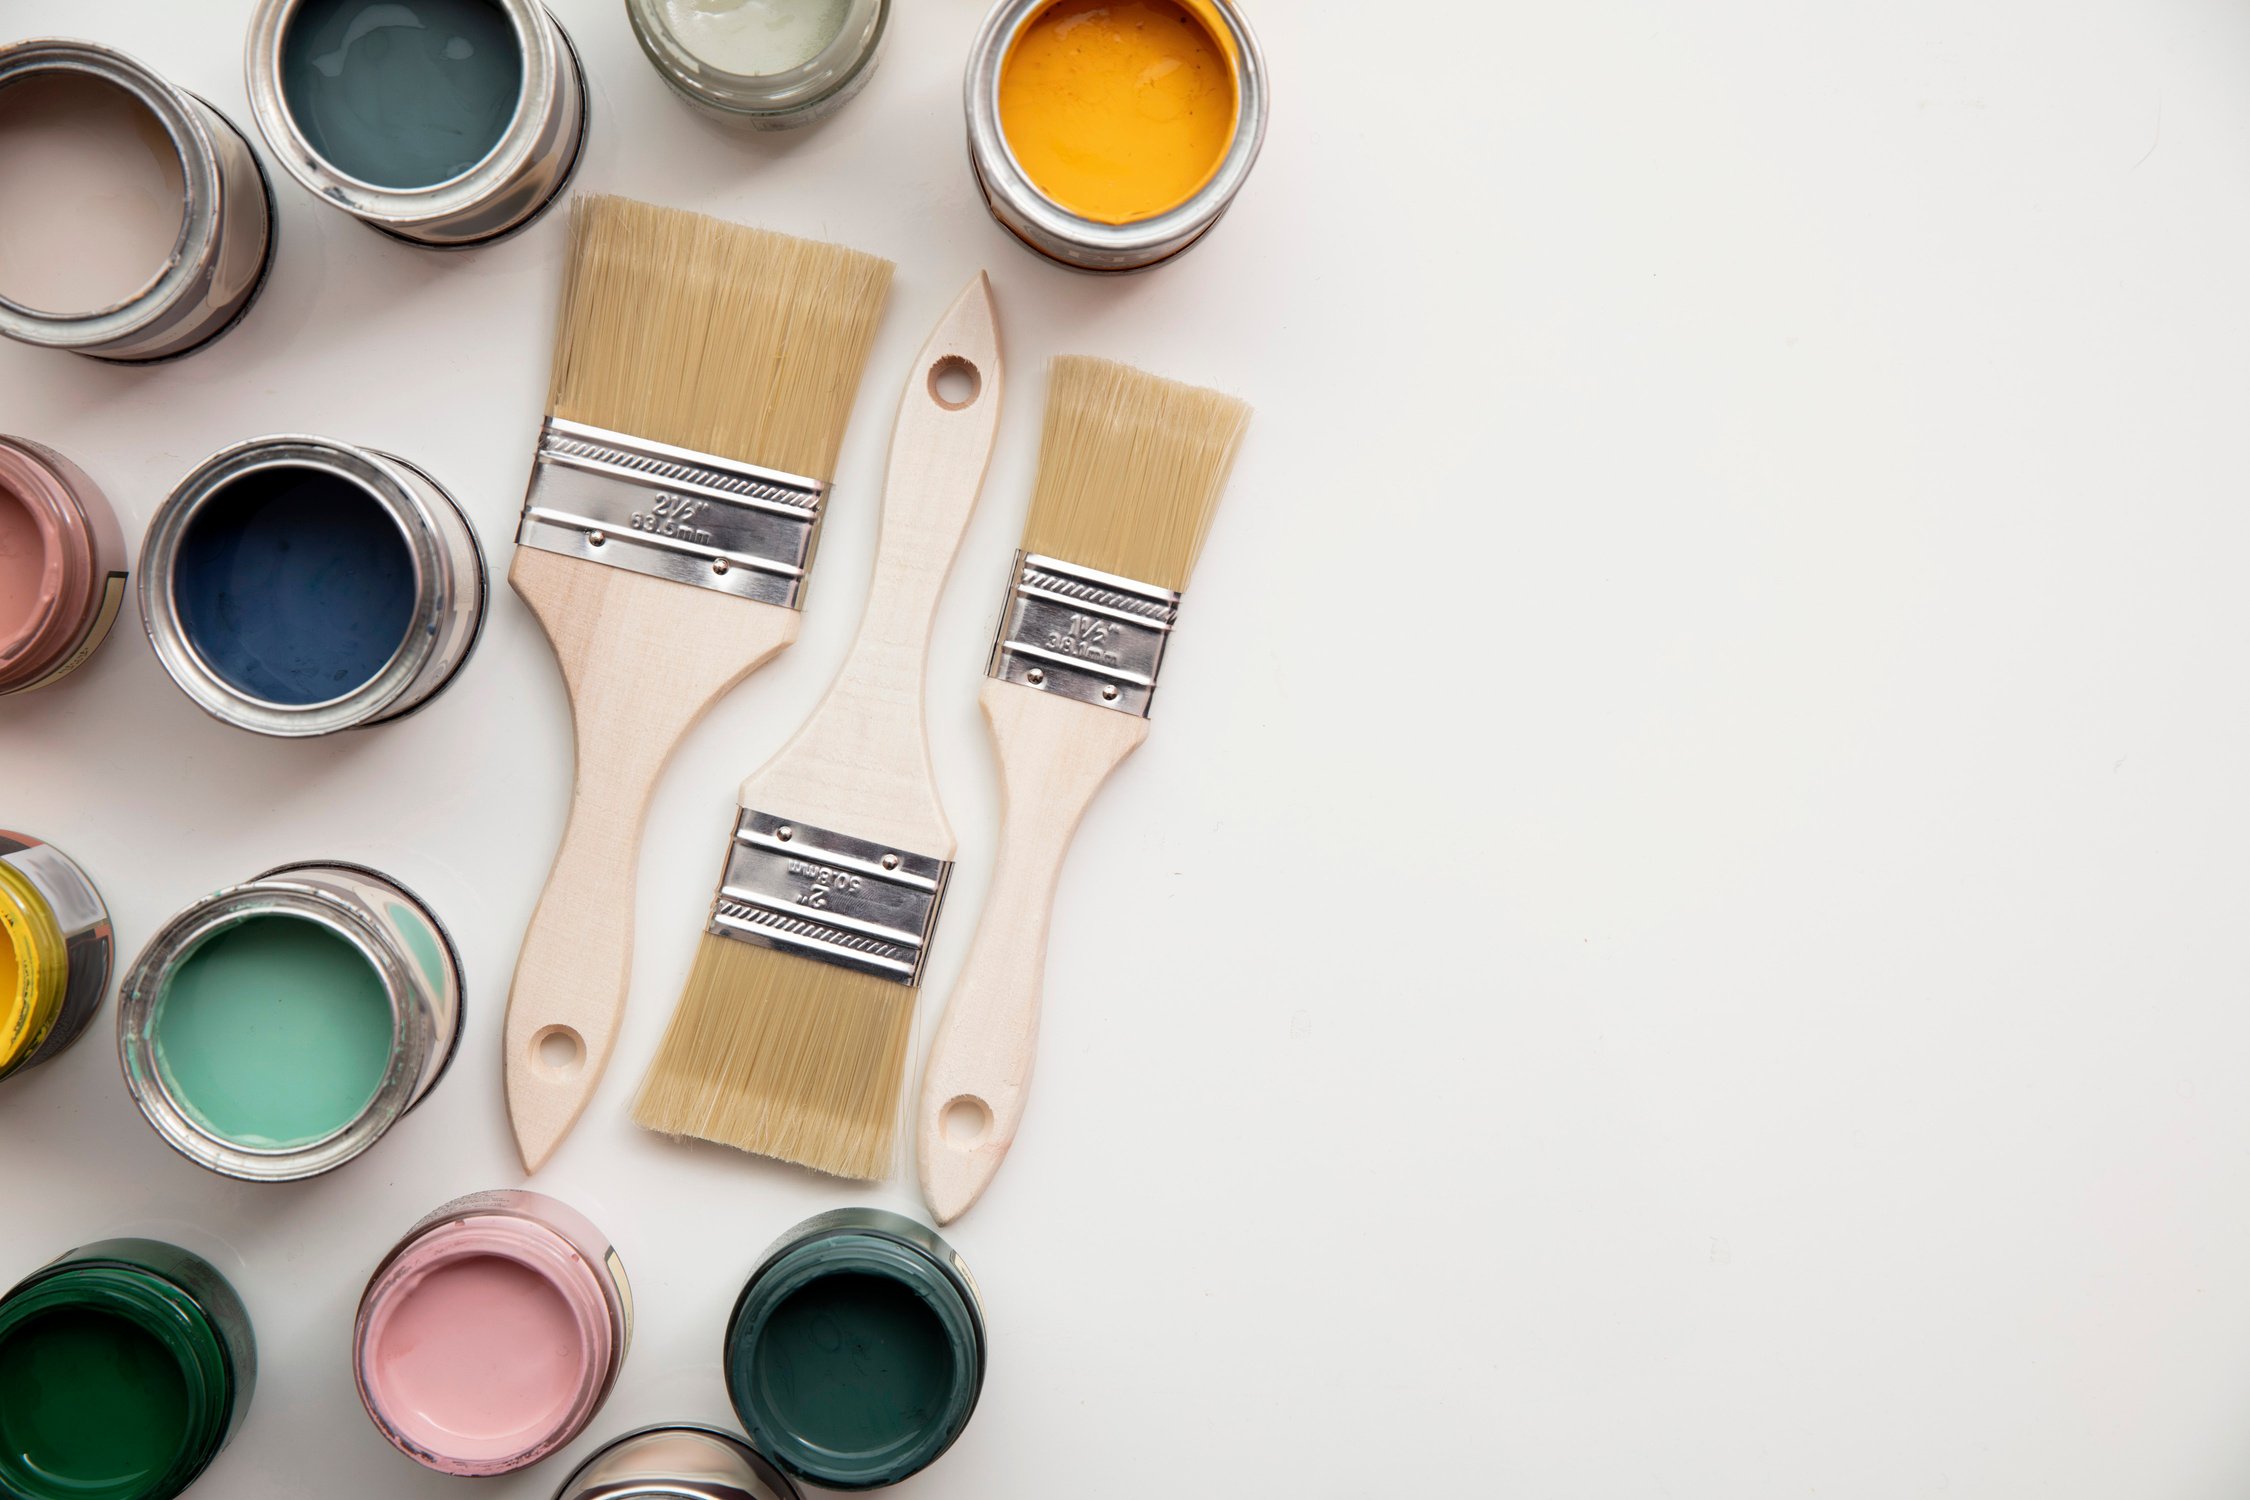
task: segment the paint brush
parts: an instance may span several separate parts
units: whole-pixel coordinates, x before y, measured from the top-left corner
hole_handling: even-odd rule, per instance
[[[1033,1066],[1050,918],[1062,861],[1088,804],[1108,776],[1147,736],[1149,706],[1185,588],[1251,413],[1234,398],[1097,359],[1067,356],[1053,362],[1035,490],[981,698],[1000,766],[1004,813],[994,874],[970,949],[929,1057],[916,1121],[923,1194],[939,1224],[948,1223],[975,1203],[997,1172],[1019,1128]]]
[[[981,274],[946,313],[909,376],[892,439],[871,593],[857,637],[830,691],[785,748],[744,783],[717,896],[683,997],[634,1107],[638,1123],[671,1136],[694,1136],[862,1181],[885,1176],[893,1152],[901,1078],[919,979],[956,847],[934,787],[924,724],[924,678],[934,609],[983,481],[999,416],[1003,372],[989,287]]]
[[[571,248],[549,400],[509,578],[554,645],[570,697],[577,749],[573,801],[561,846],[520,951],[506,1019],[505,1070],[510,1117],[526,1168],[536,1172],[575,1123],[607,1066],[629,986],[638,842],[655,780],[679,740],[717,698],[794,639],[828,485],[893,268],[876,257],[621,198],[581,196],[574,201]]]

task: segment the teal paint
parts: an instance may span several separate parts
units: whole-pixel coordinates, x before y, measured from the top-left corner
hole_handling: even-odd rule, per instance
[[[376,970],[350,941],[322,924],[288,915],[253,916],[211,937],[173,967],[157,1004],[152,1027],[155,1060],[167,1091],[197,1126],[230,1143],[257,1148],[296,1147],[316,1142],[347,1126],[365,1110],[390,1067],[396,1031],[387,992]]]
[[[933,1231],[899,1215],[853,1208],[809,1219],[785,1238],[747,1284],[728,1327],[725,1361],[730,1397],[754,1445],[790,1473],[824,1487],[854,1491],[897,1483],[937,1459],[957,1438],[974,1410],[984,1375],[984,1330],[977,1300],[957,1257]]]
[[[115,1239],[72,1252],[35,1273],[0,1298],[0,1492],[16,1500],[169,1500],[189,1487],[228,1441],[245,1417],[255,1379],[255,1348],[247,1313],[226,1279],[201,1258],[162,1242]]]
[[[489,0],[302,0],[282,35],[279,55],[284,105],[309,145],[333,168],[376,187],[408,190],[435,186],[464,174],[487,155],[507,131],[524,85],[522,48],[505,13]]]
[[[397,902],[391,902],[384,909],[433,990],[442,990],[447,984],[447,967],[436,932],[414,909]]]

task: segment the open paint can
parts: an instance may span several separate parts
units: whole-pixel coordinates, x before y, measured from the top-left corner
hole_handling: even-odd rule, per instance
[[[1234,202],[1260,152],[1268,115],[1267,71],[1259,45],[1234,0],[999,0],[972,44],[964,88],[972,167],[993,216],[1028,247],[1058,264],[1097,273],[1140,270],[1162,263],[1198,242]]]
[[[143,543],[138,591],[143,623],[163,667],[187,695],[210,715],[237,727],[275,736],[305,737],[391,721],[423,706],[448,685],[472,652],[483,623],[488,587],[484,560],[468,521],[451,497],[425,471],[392,455],[314,437],[274,436],[239,444],[208,459],[182,480],[155,512]]]
[[[825,118],[858,93],[875,71],[888,28],[892,0],[627,0],[627,13],[635,35],[659,73],[676,92],[714,117],[758,129],[796,128]]]
[[[980,1299],[965,1264],[936,1232],[899,1214],[853,1207],[820,1215],[801,1223],[774,1246],[748,1281],[726,1326],[723,1360],[731,1400],[754,1446],[796,1477],[833,1490],[863,1490],[897,1483],[931,1464],[951,1446],[973,1414],[985,1375],[986,1343]]]
[[[802,1500],[798,1487],[761,1455],[738,1438],[713,1428],[693,1425],[654,1426],[622,1436],[596,1452],[557,1490],[555,1500]]]
[[[26,439],[0,436],[0,696],[29,691],[57,682],[83,664],[108,637],[123,602],[127,577],[126,551],[114,512],[91,478],[57,452]]]
[[[74,1250],[26,1278],[0,1298],[0,1492],[14,1500],[171,1500],[189,1488],[231,1440],[247,1415],[256,1378],[255,1342],[247,1310],[223,1274],[200,1257],[170,1244],[144,1239],[113,1239]]]
[[[273,248],[271,190],[248,140],[221,112],[119,51],[90,42],[41,38],[0,47],[0,335],[114,361],[145,362],[189,353],[226,331],[245,313],[264,281]]]
[[[333,1170],[368,1150],[437,1084],[459,1043],[462,1002],[460,968],[450,938],[421,900],[386,876],[356,865],[325,861],[283,867],[199,900],[168,922],[144,947],[121,985],[117,1026],[127,1087],[152,1126],[174,1150],[215,1173],[245,1181],[292,1181]]]
[[[517,1190],[475,1194],[449,1203],[421,1221],[379,1265],[362,1296],[355,1327],[354,1370],[361,1401],[380,1433],[399,1450],[432,1470],[459,1477],[513,1473],[554,1453],[582,1433],[612,1390],[631,1340],[632,1304],[622,1262],[606,1237],[580,1213],[545,1195]]]
[[[0,830],[0,1079],[57,1056],[86,1030],[106,995],[113,957],[112,923],[100,895],[81,868],[57,848],[27,834]]]
[[[522,228],[560,196],[582,153],[589,111],[583,74],[567,33],[538,0],[417,0],[410,6],[367,0],[258,0],[247,35],[247,75],[253,114],[268,145],[288,173],[316,196],[386,234],[423,245],[451,249],[486,242]]]

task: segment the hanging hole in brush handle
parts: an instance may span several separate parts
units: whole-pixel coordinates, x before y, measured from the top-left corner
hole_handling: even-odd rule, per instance
[[[957,355],[946,355],[931,366],[928,378],[929,391],[932,398],[949,411],[961,411],[978,399],[982,388],[981,374],[974,363]]]

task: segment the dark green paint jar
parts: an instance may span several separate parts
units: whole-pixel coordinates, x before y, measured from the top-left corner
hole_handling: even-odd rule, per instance
[[[728,1322],[723,1359],[731,1400],[754,1446],[791,1475],[834,1490],[863,1490],[896,1483],[930,1465],[952,1445],[972,1415],[985,1376],[986,1338],[979,1296],[965,1264],[937,1233],[905,1216],[857,1207],[826,1213],[803,1222],[776,1243],[750,1278]]]
[[[14,1500],[170,1500],[190,1487],[228,1443],[246,1416],[255,1380],[255,1349],[247,1311],[229,1282],[208,1261],[175,1246],[145,1239],[112,1239],[74,1250],[29,1276],[0,1299],[0,1492]]]

